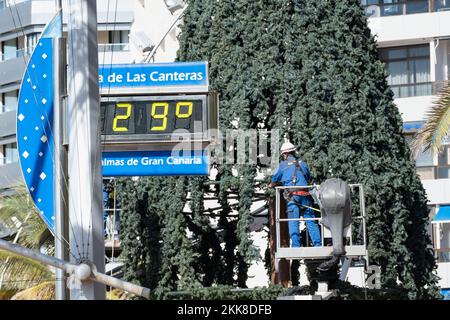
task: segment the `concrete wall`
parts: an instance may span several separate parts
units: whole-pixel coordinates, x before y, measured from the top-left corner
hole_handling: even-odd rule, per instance
[[[399,109],[399,110],[402,115],[403,121],[407,122],[416,121],[423,121],[425,113],[430,106],[432,105],[432,101],[437,97],[433,96],[419,96],[417,97],[413,97],[401,98],[395,99],[395,103]]]
[[[10,135],[15,135],[16,131],[16,111],[8,111],[10,112],[1,113],[0,116],[0,138],[3,137],[12,136]]]
[[[450,204],[450,179],[440,179],[436,180],[423,180],[422,183],[426,191],[430,205],[443,204]]]
[[[369,26],[373,34],[377,36],[377,39],[381,46],[385,47],[395,45],[405,45],[413,43],[418,43],[418,41],[428,42],[428,39],[441,36],[446,36],[450,35],[450,12],[448,11],[442,11],[444,12],[426,13],[384,17],[375,17],[369,19]]]
[[[16,82],[20,82],[22,79],[28,59],[27,57],[22,57],[18,58],[12,59],[0,62],[0,86]]]
[[[51,20],[55,13],[55,0],[34,0],[16,4],[9,9],[0,10],[0,40],[10,39],[22,34],[21,28],[27,30],[38,26],[43,27]],[[98,22],[100,24],[99,29],[105,29],[108,25],[112,26],[116,22],[116,30],[128,29],[134,18],[133,6],[130,0],[97,0]],[[69,0],[63,0],[64,23],[67,24],[69,8]],[[18,32],[11,32],[17,28]]]
[[[440,278],[439,285],[442,288],[450,288],[450,262],[446,263],[440,263],[438,264],[437,273],[441,279]]]
[[[156,45],[159,42],[175,20],[177,15],[179,14],[179,10],[172,15],[166,6],[163,0],[134,0],[135,15],[135,19],[131,29],[131,33],[140,32],[144,32]],[[173,62],[176,57],[176,53],[179,47],[177,37],[179,31],[178,27],[174,27],[161,44],[155,55],[155,62]],[[145,57],[135,45],[131,43],[132,47],[135,52],[133,57],[136,62],[141,62]]]
[[[23,183],[23,178],[20,171],[19,167],[19,163],[11,163],[13,164],[3,165],[5,166],[0,166],[0,187],[1,185],[3,190],[4,189],[12,187],[18,184],[19,183]]]
[[[129,51],[115,51],[113,52],[109,51],[103,52],[99,49],[99,64],[110,64],[111,62],[114,64],[126,64],[132,62],[131,52]]]

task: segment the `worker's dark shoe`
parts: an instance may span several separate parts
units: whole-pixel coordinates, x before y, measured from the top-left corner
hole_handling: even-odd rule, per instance
[[[324,262],[317,267],[317,270],[321,272],[326,272],[337,266],[339,262],[340,258],[340,256],[339,255],[335,255],[329,260]]]

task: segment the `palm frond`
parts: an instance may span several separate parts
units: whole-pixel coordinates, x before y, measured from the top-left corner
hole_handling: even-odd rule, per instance
[[[411,149],[414,156],[431,148],[433,153],[437,153],[442,150],[442,145],[448,133],[450,124],[450,85],[448,85],[441,91],[440,91],[438,99],[434,101],[433,105],[426,113],[426,121],[424,125],[415,135],[412,142]]]
[[[44,237],[48,237],[48,232],[47,227],[40,217],[24,186],[16,186],[14,189],[14,194],[6,196],[0,197],[0,222],[12,230],[18,231],[18,227],[15,222],[19,222],[22,229],[18,244],[31,248],[38,248]]]
[[[2,290],[16,290],[14,291],[22,290],[49,280],[54,278],[53,274],[46,265],[42,264],[30,259],[4,251],[0,250],[0,280],[4,280],[1,284]]]
[[[41,284],[23,291],[18,293],[11,298],[11,300],[55,300],[55,286],[54,282],[46,282]]]
[[[16,240],[19,245],[30,248],[39,249],[45,239],[48,239],[50,234],[46,226],[41,219],[27,191],[24,186],[15,186],[13,195],[4,196],[0,197],[0,222],[16,233]],[[0,251],[0,271],[1,289],[16,291],[26,289],[53,278],[54,277],[48,266],[39,263],[33,260],[4,251]]]

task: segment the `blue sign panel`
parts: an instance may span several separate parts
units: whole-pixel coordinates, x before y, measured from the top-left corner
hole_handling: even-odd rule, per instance
[[[54,146],[53,135],[52,131],[53,127],[53,43],[51,38],[61,36],[61,15],[57,14],[44,31],[29,61],[21,84],[17,114],[17,143],[21,170],[28,190],[42,218],[52,232],[54,230],[53,166]]]
[[[209,170],[209,161],[208,156],[204,155],[202,151],[194,151],[186,153],[182,153],[174,154],[170,151],[129,151],[125,152],[104,152],[102,156],[102,160],[103,176],[107,177],[122,176],[166,176],[189,175],[207,175]]]
[[[99,67],[99,82],[100,88],[138,87],[181,87],[204,86],[208,86],[207,62],[190,62],[187,63],[144,64],[104,65]]]

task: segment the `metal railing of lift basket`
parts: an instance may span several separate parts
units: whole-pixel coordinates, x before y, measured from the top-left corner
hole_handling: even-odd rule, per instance
[[[332,246],[325,246],[325,238],[332,237],[328,229],[324,227],[321,216],[313,218],[304,218],[301,214],[299,218],[282,218],[280,213],[281,201],[286,201],[283,197],[283,191],[286,189],[310,190],[318,186],[279,186],[275,188],[276,190],[276,215],[275,219],[276,227],[276,249],[275,258],[278,262],[281,259],[295,260],[296,259],[314,259],[330,257],[332,250]],[[366,266],[370,265],[367,248],[366,223],[367,218],[365,208],[364,189],[361,184],[349,184],[352,196],[358,190],[359,215],[353,215],[355,210],[352,208],[352,223],[346,228],[345,237],[347,243],[345,247],[346,252],[346,256],[356,257],[361,256],[365,257]],[[311,247],[287,248],[281,246],[281,223],[286,223],[297,220],[301,223],[308,221],[317,221],[321,232],[321,247]],[[353,239],[353,228],[356,221],[360,221],[359,226],[359,236],[356,242],[363,242],[357,244]],[[306,234],[309,238],[307,227]],[[308,237],[306,242],[308,244]]]

